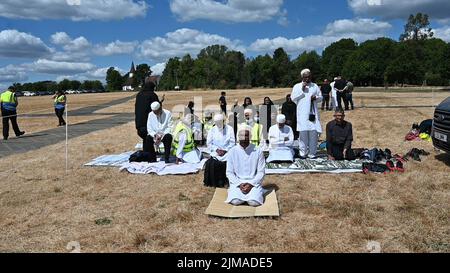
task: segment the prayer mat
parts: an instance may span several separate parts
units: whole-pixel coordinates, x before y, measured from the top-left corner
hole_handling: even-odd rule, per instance
[[[364,161],[359,160],[349,161],[334,161],[326,159],[318,158],[320,159],[297,159],[292,163],[266,163],[266,175],[276,174],[280,175],[281,174],[304,173],[358,173],[362,172],[362,165]]]
[[[280,215],[278,202],[276,193],[274,189],[270,189],[266,194],[264,204],[258,207],[253,207],[246,205],[234,206],[230,204],[225,203],[228,195],[227,189],[216,188],[213,198],[210,204],[205,212],[208,215],[221,217],[228,218],[236,218],[259,217],[279,217]]]

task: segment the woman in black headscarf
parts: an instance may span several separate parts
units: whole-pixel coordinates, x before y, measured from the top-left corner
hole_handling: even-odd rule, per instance
[[[274,105],[274,104],[269,97],[265,97],[263,103],[260,107],[260,111],[261,123],[263,126],[263,135],[266,140],[268,140],[268,132],[271,126],[275,123],[277,111]],[[275,118],[271,115],[274,114]]]
[[[288,125],[293,129],[294,133],[294,139],[298,139],[299,135],[297,131],[297,119],[296,117],[297,105],[292,101],[290,93],[286,97],[286,102],[283,103],[282,108],[282,114],[286,116],[286,125]]]

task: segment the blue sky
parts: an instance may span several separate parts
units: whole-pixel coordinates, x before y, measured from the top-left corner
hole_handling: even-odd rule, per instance
[[[0,4],[0,87],[5,88],[13,82],[24,82],[40,80],[85,79],[104,79],[107,68],[113,65],[123,73],[128,72],[131,62],[148,63],[157,72],[161,72],[168,58],[188,54],[196,55],[200,49],[212,44],[221,43],[232,49],[243,51],[248,56],[270,53],[281,46],[294,58],[306,49],[320,52],[331,43],[342,38],[353,38],[359,42],[384,36],[397,40],[410,13],[424,12],[429,13],[436,36],[450,42],[450,0],[416,0],[413,4],[408,0],[225,0],[156,0],[31,0],[25,1],[3,0]]]

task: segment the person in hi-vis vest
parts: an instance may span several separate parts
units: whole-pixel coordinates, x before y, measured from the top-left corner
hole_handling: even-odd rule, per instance
[[[62,91],[57,91],[55,95],[53,97],[54,101],[55,113],[58,118],[59,122],[58,126],[62,126],[66,125],[66,123],[63,117],[66,105],[67,98],[66,97],[65,93]]]
[[[201,160],[201,155],[200,151],[196,148],[194,138],[194,133],[192,129],[193,124],[192,120],[194,115],[188,113],[177,125],[173,133],[172,149],[172,153],[176,158],[176,164],[185,163],[199,163]]]
[[[0,99],[2,117],[3,127],[3,136],[4,140],[7,140],[9,136],[9,121],[11,121],[12,126],[15,133],[18,138],[20,136],[26,133],[24,131],[20,131],[17,121],[17,110],[18,102],[17,98],[15,94],[15,88],[11,86],[10,88],[1,94]]]
[[[263,125],[258,122],[260,122],[259,118],[259,114],[257,111],[255,116],[253,110],[248,108],[244,110],[244,112],[245,122],[240,125],[240,127],[244,126],[248,126],[252,128],[251,135],[251,141],[250,139],[251,144],[253,144],[257,147],[261,146],[261,143],[262,145],[264,141],[263,134]]]

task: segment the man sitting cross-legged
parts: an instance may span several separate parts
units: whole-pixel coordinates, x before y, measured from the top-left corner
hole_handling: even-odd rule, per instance
[[[238,134],[239,144],[229,151],[226,174],[229,180],[228,198],[225,202],[236,206],[246,203],[249,205],[254,207],[262,205],[264,202],[264,191],[262,187],[263,179],[265,175],[265,158],[261,149],[250,143],[252,128],[242,126],[239,130]]]

